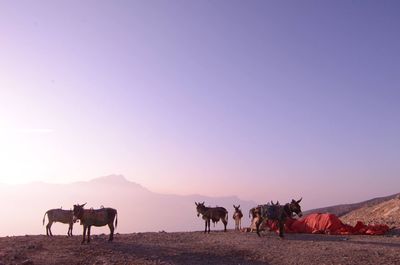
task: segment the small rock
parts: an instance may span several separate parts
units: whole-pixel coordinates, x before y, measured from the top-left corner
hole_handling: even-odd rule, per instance
[[[21,264],[22,265],[34,265],[33,261],[28,259],[28,260],[23,261]]]

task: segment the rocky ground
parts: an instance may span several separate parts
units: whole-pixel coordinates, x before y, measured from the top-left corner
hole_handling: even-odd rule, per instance
[[[390,227],[400,227],[400,195],[395,198],[387,201],[385,201],[375,205],[367,206],[361,208],[353,211],[339,218],[344,222],[349,224],[354,225],[358,222],[356,221],[361,221],[367,224],[386,224]]]
[[[107,242],[107,235],[92,236],[92,243],[81,245],[81,236],[76,236],[69,238],[62,236],[57,236],[50,238],[42,235],[32,236],[6,237],[0,238],[0,264],[23,264],[28,265],[49,264],[105,264],[266,264],[389,264],[400,264],[400,236],[395,234],[384,236],[344,236],[297,234],[287,234],[286,238],[282,240],[273,232],[265,232],[260,239],[256,234],[252,233],[229,231],[225,233],[220,231],[207,234],[199,232],[165,233],[167,232],[151,233],[117,234],[113,243]]]

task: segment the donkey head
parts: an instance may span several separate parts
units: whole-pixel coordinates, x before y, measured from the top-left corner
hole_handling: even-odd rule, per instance
[[[197,213],[198,218],[201,215],[199,214],[203,214],[205,210],[205,208],[206,208],[204,204],[206,202],[199,203],[201,202],[196,203],[198,202],[195,202]]]
[[[84,210],[83,207],[87,204],[85,203],[81,205],[78,204],[74,205],[73,210],[73,219],[75,223],[77,220],[82,218]]]
[[[302,198],[298,200],[297,201],[293,199],[292,200],[289,205],[289,207],[291,211],[292,212],[296,214],[300,217],[302,217],[302,213],[300,204],[299,203],[301,202]]]
[[[281,204],[279,202],[278,199],[275,205],[274,203],[271,199],[271,205],[273,206],[277,206]]]
[[[233,206],[235,210],[235,212],[237,212],[242,211],[240,209],[240,205],[237,206],[233,205]]]

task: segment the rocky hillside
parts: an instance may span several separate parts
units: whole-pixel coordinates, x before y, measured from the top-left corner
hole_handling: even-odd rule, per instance
[[[341,220],[346,223],[354,225],[358,221],[362,221],[367,224],[386,224],[391,227],[400,227],[400,195],[397,195],[396,197],[386,201],[381,202],[377,204],[370,205],[366,205],[353,211],[341,216]]]
[[[390,201],[400,196],[400,192],[396,194],[390,195],[388,196],[375,198],[365,201],[351,204],[347,204],[337,205],[305,211],[304,214],[319,213],[329,213],[334,214],[340,217],[345,215],[351,212],[356,210],[361,209],[368,207],[372,207],[379,204]]]

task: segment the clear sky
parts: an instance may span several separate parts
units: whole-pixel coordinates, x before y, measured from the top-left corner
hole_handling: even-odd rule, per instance
[[[235,194],[243,198],[262,201],[303,196],[309,206],[350,202],[400,192],[400,1],[189,1],[120,1],[0,1],[0,182],[17,183],[36,181],[63,183],[89,179],[113,173],[122,174],[154,191],[181,194],[227,195]]]

